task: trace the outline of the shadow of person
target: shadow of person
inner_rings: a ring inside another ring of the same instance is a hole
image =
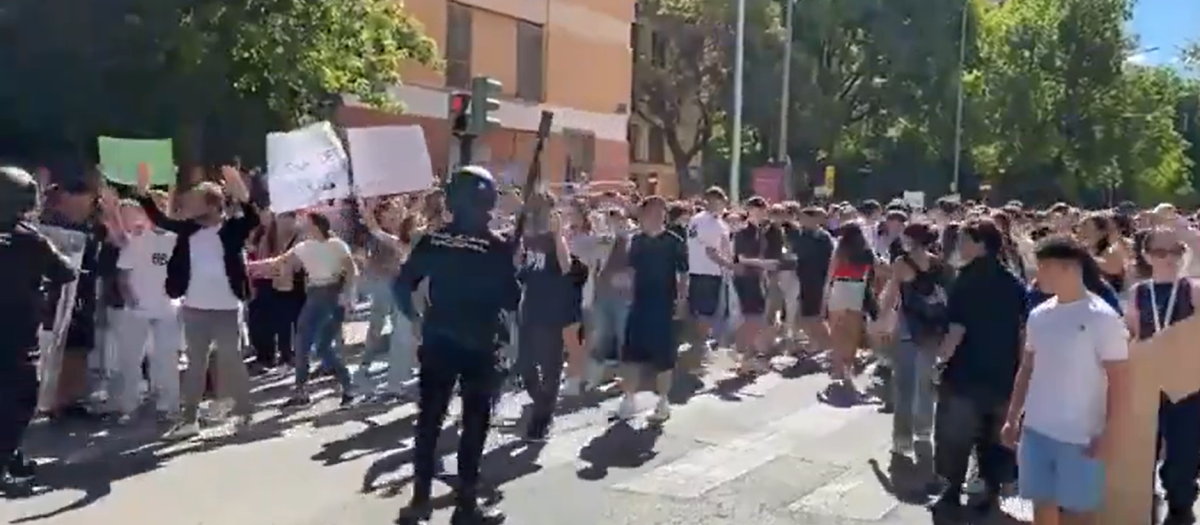
[[[738,374],[718,380],[712,388],[706,393],[710,393],[721,400],[739,402],[743,400],[740,390],[755,382],[758,376],[749,374]]]
[[[579,451],[578,458],[589,464],[576,472],[578,478],[585,480],[595,481],[606,478],[611,468],[637,468],[656,458],[657,452],[653,449],[663,431],[661,425],[648,425],[636,429],[626,422],[620,421],[607,428],[604,433],[594,438]]]
[[[671,388],[668,394],[668,401],[674,405],[683,405],[687,403],[701,391],[704,387],[704,382],[700,374],[703,369],[689,369],[677,366],[672,372],[673,376],[672,381]]]
[[[311,457],[312,460],[321,462],[326,466],[332,466],[362,458],[369,455],[386,452],[412,436],[415,429],[416,413],[411,414],[397,420],[382,424],[367,419],[367,415],[360,413],[355,415],[357,420],[368,426],[364,430],[345,438],[323,443],[320,451]],[[326,421],[321,424],[341,424]]]
[[[380,491],[384,497],[393,497],[399,494],[408,483],[412,481],[413,475],[410,471],[396,478],[380,483],[387,475],[398,473],[413,462],[415,451],[415,443],[410,440],[400,448],[390,451],[375,460],[368,466],[363,475],[360,492],[365,494]],[[438,438],[438,444],[435,455],[436,459],[435,473],[440,473],[443,467],[441,457],[448,453],[457,450],[458,436],[458,428],[456,422],[443,428]]]
[[[940,492],[934,481],[931,471],[926,471],[920,463],[903,454],[893,453],[885,473],[878,460],[874,459],[869,460],[869,464],[876,479],[884,489],[905,504],[927,506],[933,504]]]

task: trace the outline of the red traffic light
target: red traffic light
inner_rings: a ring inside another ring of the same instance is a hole
[[[450,106],[450,110],[451,114],[460,114],[466,112],[469,107],[471,99],[471,94],[459,93],[451,95]]]

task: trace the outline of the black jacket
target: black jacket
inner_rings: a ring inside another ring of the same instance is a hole
[[[261,223],[255,206],[249,203],[241,203],[242,216],[227,218],[220,227],[218,233],[223,249],[223,259],[228,282],[235,297],[244,301],[250,297],[250,287],[243,254],[246,242],[250,234]],[[176,244],[167,266],[167,276],[165,286],[167,295],[172,298],[179,298],[186,294],[191,278],[190,258],[190,237],[204,227],[192,220],[180,220],[167,217],[157,206],[151,198],[144,196],[137,200],[155,226],[177,234]]]

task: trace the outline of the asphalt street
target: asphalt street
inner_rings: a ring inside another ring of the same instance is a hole
[[[832,406],[817,399],[828,378],[807,366],[795,366],[745,382],[729,378],[726,358],[718,357],[701,377],[680,374],[673,395],[673,417],[659,429],[644,423],[644,417],[624,425],[609,422],[617,398],[598,395],[565,403],[549,441],[531,446],[503,428],[492,433],[484,465],[484,479],[514,525],[682,524],[697,525],[911,525],[932,523],[921,499],[904,496],[920,484],[919,467],[891,467],[888,452],[890,417],[879,412],[878,405]],[[235,436],[219,425],[206,429],[199,440],[170,444],[157,439],[162,429],[150,422],[114,429],[92,424],[69,424],[55,429],[41,422],[32,431],[29,448],[44,463],[39,484],[32,493],[0,503],[0,519],[5,522],[80,525],[150,523],[172,525],[383,525],[393,523],[408,497],[414,405],[367,405],[339,410],[331,388],[312,408],[296,412],[279,410],[291,379],[275,374],[255,383],[259,407],[252,428]],[[450,420],[443,437],[445,481],[453,483],[456,431]],[[501,405],[506,414],[516,414],[521,396],[509,396]],[[448,523],[449,509],[436,513],[434,524]],[[649,412],[654,396],[646,393],[639,402]],[[447,485],[439,484],[434,495],[448,494]]]

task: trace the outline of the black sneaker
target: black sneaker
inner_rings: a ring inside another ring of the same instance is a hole
[[[398,525],[415,525],[423,521],[427,521],[432,518],[433,506],[428,498],[420,498],[414,497],[406,507],[401,510],[400,515],[397,521]]]
[[[450,525],[498,525],[503,523],[506,519],[506,515],[502,512],[494,507],[483,506],[477,503],[460,503],[455,508],[450,521]]]
[[[7,466],[7,472],[14,482],[24,482],[33,479],[36,475],[36,471],[37,465],[33,460],[29,459],[21,452],[17,451]]]
[[[546,416],[533,416],[527,426],[525,436],[526,440],[536,442],[545,441],[548,437],[552,421],[552,417]]]

